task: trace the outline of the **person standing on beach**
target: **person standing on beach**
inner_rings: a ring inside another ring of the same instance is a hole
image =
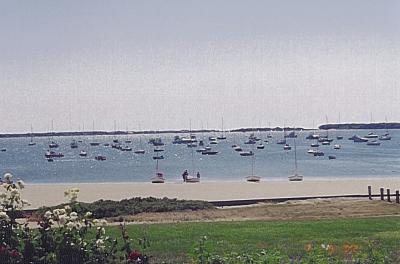
[[[187,170],[186,169],[182,175],[184,183],[185,182],[186,182],[188,174]]]

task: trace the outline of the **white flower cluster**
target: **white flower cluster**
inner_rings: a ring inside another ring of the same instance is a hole
[[[22,180],[18,180],[15,184],[12,179],[13,177],[14,176],[10,173],[5,173],[3,179],[3,185],[2,183],[3,190],[0,194],[0,212],[4,212],[23,209],[25,206],[29,205],[29,203],[21,198],[21,191],[25,186],[24,182]]]
[[[76,202],[78,197],[79,189],[77,188],[72,188],[70,189],[65,191],[64,194],[65,197],[68,197],[69,201],[72,202]]]
[[[68,205],[63,208],[57,209],[52,210],[54,211],[46,211],[44,215],[45,219],[52,223],[56,222],[59,226],[63,226],[71,230],[75,228],[75,229],[79,229],[85,225],[84,220],[85,219],[79,219],[77,212],[72,211],[70,207]]]

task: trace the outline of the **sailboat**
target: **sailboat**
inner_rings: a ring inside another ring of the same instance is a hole
[[[391,140],[391,137],[387,128],[387,119],[385,116],[385,128],[386,132],[385,134],[380,136],[379,139],[380,140]]]
[[[140,148],[134,151],[135,154],[145,154],[145,151],[142,147],[142,142],[141,135],[139,135],[139,144]],[[139,132],[140,130],[140,125],[139,127]]]
[[[289,181],[301,181],[303,180],[303,176],[302,176],[298,174],[297,157],[296,140],[297,139],[293,138],[294,140],[294,150],[295,164],[295,168],[294,175],[288,177]]]
[[[33,141],[33,129],[31,124],[30,142],[28,144],[29,146],[33,146],[36,145],[36,142]]]
[[[95,140],[95,134],[94,136],[95,132],[95,128],[94,130],[95,126],[94,121],[93,122],[93,127],[92,138],[92,142],[90,142],[90,145],[93,146],[99,146],[100,144],[100,143],[95,141],[94,138]]]
[[[251,175],[246,177],[246,181],[251,182],[260,182],[261,178],[262,177],[254,175],[255,155],[254,157],[253,151],[249,151],[252,153],[251,157],[252,155],[251,166]],[[253,146],[254,148],[254,145]]]
[[[183,176],[184,176],[184,182],[189,183],[196,183],[200,182],[200,174],[198,171],[195,177],[194,174],[194,150],[193,148],[189,148],[191,149],[191,163],[192,171],[193,175],[189,175],[186,169]],[[190,132],[191,130],[191,120],[190,122]]]
[[[152,177],[151,180],[152,183],[164,183],[165,181],[165,179],[163,173],[159,171],[159,159],[156,159],[156,167],[155,176]]]
[[[336,135],[336,139],[339,140],[343,140],[343,136],[339,135]],[[341,121],[340,114],[339,112],[339,118],[338,123],[340,126]]]
[[[219,140],[225,140],[226,138],[225,134],[224,133],[224,121],[222,117],[222,131],[221,135],[216,138]]]
[[[59,144],[55,141],[54,141],[53,137],[54,133],[53,120],[52,121],[52,130],[51,134],[52,134],[51,138],[51,142],[49,144],[49,148],[58,148],[59,146]]]

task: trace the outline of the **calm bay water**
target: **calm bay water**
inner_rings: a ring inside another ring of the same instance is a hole
[[[55,162],[48,162],[44,157],[49,142],[49,138],[35,138],[36,146],[28,146],[29,138],[0,139],[0,148],[6,148],[6,152],[0,152],[0,173],[10,172],[29,183],[114,182],[149,182],[150,177],[154,175],[156,162],[151,158],[155,155],[153,146],[146,143],[151,136],[141,136],[141,144],[138,136],[130,136],[131,144],[124,144],[134,149],[142,148],[146,150],[146,154],[140,155],[103,146],[105,142],[112,143],[112,137],[99,136],[94,139],[101,142],[101,146],[90,146],[93,137],[76,137],[75,140],[82,140],[77,149],[70,149],[71,137],[62,137],[54,138],[61,146],[55,152],[62,152],[65,156],[61,158],[55,158]],[[296,140],[297,148],[298,170],[305,180],[352,178],[394,178],[400,176],[400,131],[389,131],[392,137],[392,141],[381,141],[381,146],[368,146],[364,143],[355,143],[347,138],[355,134],[362,136],[366,135],[369,131],[361,130],[329,131],[330,138],[336,138],[336,134],[343,136],[344,140],[334,140],[331,145],[318,147],[326,154],[322,157],[315,157],[306,152],[313,141],[305,139],[309,132],[300,132]],[[242,157],[231,148],[231,144],[238,144],[245,150],[252,150],[251,145],[244,145],[249,133],[232,133],[226,135],[228,139],[219,141],[219,145],[211,145],[213,150],[219,151],[218,155],[212,156],[202,155],[194,151],[193,166],[192,165],[192,150],[184,144],[178,145],[172,144],[173,135],[160,135],[165,145],[163,155],[165,159],[159,161],[159,167],[169,182],[181,181],[181,174],[186,168],[191,172],[200,171],[202,181],[243,181],[245,176],[251,175],[252,163],[252,157]],[[273,138],[267,138],[267,133],[255,133],[264,140],[269,140],[269,143],[264,143],[265,149],[259,150],[254,147],[255,157],[254,174],[262,176],[264,180],[286,180],[294,171],[294,156],[293,139],[286,139],[292,147],[292,151],[284,151],[283,146],[275,143],[284,136],[282,132],[272,132]],[[106,155],[107,161],[97,161],[93,158],[97,155]],[[197,134],[198,140],[204,137],[206,145],[209,134]],[[80,150],[85,150],[89,153],[87,157],[79,157]],[[333,144],[340,144],[343,148],[339,150],[333,149]],[[329,160],[327,155],[335,155],[337,160]],[[120,135],[119,140],[123,142],[128,138]],[[374,131],[380,135],[386,131]],[[326,131],[322,131],[320,135],[326,135]]]

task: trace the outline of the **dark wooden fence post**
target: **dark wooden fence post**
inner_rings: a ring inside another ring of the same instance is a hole
[[[387,201],[390,202],[391,202],[390,191],[390,189],[387,189]]]
[[[368,186],[368,192],[369,200],[372,200],[372,191],[371,186]]]
[[[383,202],[384,200],[384,188],[380,188],[380,198]]]
[[[396,203],[398,203],[399,205],[400,201],[400,197],[399,190],[396,190]]]

